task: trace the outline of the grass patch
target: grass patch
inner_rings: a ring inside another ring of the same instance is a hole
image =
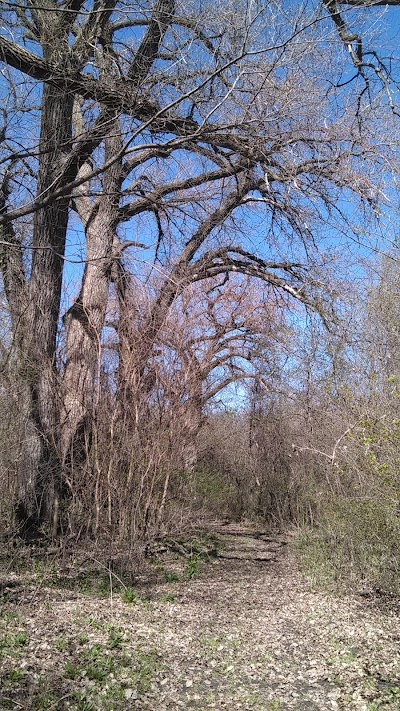
[[[20,684],[23,679],[26,675],[26,670],[22,669],[15,669],[5,673],[0,680],[0,686],[7,687],[11,687]]]
[[[32,703],[32,707],[33,711],[46,711],[50,708],[56,708],[57,704],[57,700],[55,696],[52,692],[45,692],[40,694],[33,698]]]
[[[159,601],[161,603],[171,603],[175,602],[175,599],[173,595],[169,593],[167,593],[162,596]]]
[[[5,610],[0,613],[0,615],[1,619],[5,622],[9,624],[13,623],[18,625],[21,621],[21,616],[17,613],[9,610]]]
[[[131,587],[127,587],[122,591],[121,598],[124,603],[129,604],[133,604],[137,602],[138,598],[138,596],[135,590]]]
[[[68,647],[68,641],[65,636],[61,636],[55,643],[55,647],[60,651],[65,651]]]
[[[65,677],[71,680],[74,680],[79,677],[80,673],[80,669],[78,665],[73,662],[69,660],[65,662],[64,667],[64,673]]]
[[[89,665],[85,668],[87,679],[103,683],[109,675],[113,672],[115,667],[113,659],[109,657],[103,657],[98,659],[95,663]]]
[[[121,649],[123,645],[124,640],[124,636],[120,627],[115,627],[110,630],[110,632],[107,643],[111,649]]]
[[[149,651],[137,651],[134,662],[136,668],[132,676],[132,680],[136,687],[142,692],[148,691],[154,676],[162,667],[161,658],[157,651],[153,650]]]
[[[22,631],[9,635],[5,637],[0,640],[0,656],[4,656],[8,654],[16,653],[20,652],[23,647],[27,644],[28,640],[28,636],[26,632]]]

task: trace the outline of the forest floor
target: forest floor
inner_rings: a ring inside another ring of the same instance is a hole
[[[219,554],[204,561],[197,553],[183,559],[168,549],[135,570],[131,563],[131,578],[127,578],[127,565],[115,559],[112,565],[101,566],[95,555],[84,558],[30,556],[24,564],[22,555],[4,564],[0,577],[0,662],[1,668],[0,709],[101,711],[122,709],[140,711],[189,710],[320,711],[335,709],[353,709],[369,711],[400,709],[400,603],[359,595],[340,597],[313,589],[298,567],[296,556],[280,537],[273,539],[233,525],[217,528],[210,540],[218,545]]]

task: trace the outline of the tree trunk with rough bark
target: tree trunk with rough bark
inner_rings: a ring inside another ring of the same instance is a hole
[[[63,260],[67,227],[69,198],[67,197],[36,213],[34,225],[31,273],[27,288],[27,308],[21,319],[24,325],[19,357],[20,365],[19,376],[23,393],[23,417],[26,429],[21,455],[20,492],[16,513],[23,530],[35,529],[51,517],[52,503],[60,472],[58,437],[58,386],[55,360],[56,352],[56,339],[60,305],[63,268]],[[39,195],[45,194],[56,182],[62,165],[64,146],[68,146],[71,138],[72,97],[49,86],[45,86],[43,92],[43,104],[40,143],[41,152],[37,191]]]

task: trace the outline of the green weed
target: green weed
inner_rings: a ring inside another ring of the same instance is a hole
[[[108,676],[114,671],[115,667],[114,660],[110,657],[104,656],[96,659],[94,663],[89,664],[85,669],[87,678],[90,680],[97,681],[101,683],[105,681]]]
[[[9,687],[14,685],[20,683],[26,674],[26,670],[22,669],[14,669],[4,674],[0,682],[0,685],[7,686]]]
[[[185,564],[184,574],[187,579],[192,579],[196,577],[200,574],[200,558],[198,554],[190,555]]]
[[[124,603],[131,604],[136,603],[138,597],[136,592],[132,587],[128,587],[123,590],[123,591],[121,595],[121,598]]]
[[[9,635],[0,640],[0,656],[8,653],[14,651],[18,651],[22,647],[26,645],[28,641],[28,636],[25,632],[21,631],[11,635]]]
[[[12,611],[6,610],[0,614],[1,618],[2,619],[7,623],[13,623],[17,624],[21,622],[21,616],[17,613]]]
[[[80,668],[74,663],[69,660],[65,662],[64,667],[64,673],[66,677],[67,678],[73,680],[77,678],[79,676],[80,672]]]
[[[103,645],[99,643],[96,643],[89,648],[84,651],[83,656],[85,659],[90,660],[97,660],[103,655],[104,649]]]
[[[10,646],[16,646],[21,647],[26,645],[28,641],[28,636],[26,632],[21,631],[10,637]]]
[[[137,667],[132,677],[134,684],[142,691],[148,691],[155,673],[160,669],[160,657],[156,651],[139,651],[136,656],[135,665]]]
[[[108,639],[108,646],[113,649],[121,649],[124,639],[124,637],[120,628],[117,627],[113,629],[110,632]]]
[[[168,593],[167,593],[160,598],[160,602],[163,603],[173,603],[175,600],[174,596],[172,594]]]
[[[74,695],[74,707],[75,711],[96,711],[96,706],[92,703],[88,697],[86,692],[76,692]]]
[[[269,703],[268,710],[269,711],[280,711],[282,708],[282,703],[280,700],[276,699],[277,700],[273,700]]]
[[[32,701],[32,707],[33,711],[47,711],[51,708],[57,708],[57,700],[54,695],[51,691],[47,691],[40,694],[35,697]]]
[[[60,651],[64,651],[66,650],[68,646],[68,642],[66,638],[63,636],[59,638],[55,643],[56,648]]]
[[[387,704],[391,704],[395,705],[400,708],[400,687],[396,685],[388,688],[385,693],[383,698],[383,702]]]
[[[108,574],[96,572],[94,573],[87,573],[81,577],[78,583],[79,590],[83,593],[103,597],[107,597],[110,593],[110,582]]]

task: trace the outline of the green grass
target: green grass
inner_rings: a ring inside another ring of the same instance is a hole
[[[65,636],[61,636],[55,643],[56,648],[60,651],[65,651],[68,647],[68,642]]]
[[[52,691],[46,691],[35,696],[32,700],[32,707],[33,711],[47,711],[52,708],[57,708],[58,700],[55,695]]]
[[[27,644],[28,640],[28,636],[26,632],[22,631],[9,635],[1,639],[0,640],[0,656],[3,656],[13,652],[18,652]]]
[[[174,596],[172,594],[168,593],[166,593],[160,598],[159,602],[162,603],[173,603],[175,600]]]
[[[123,591],[121,595],[121,598],[124,603],[129,604],[133,604],[137,602],[138,598],[138,596],[135,590],[131,587],[126,587]]]
[[[282,706],[282,702],[279,700],[273,700],[269,703],[268,707],[268,711],[279,711],[283,708]]]
[[[4,610],[4,611],[0,613],[0,615],[1,619],[5,621],[7,623],[13,623],[18,624],[21,622],[21,618],[20,614],[9,610]]]
[[[113,672],[115,667],[114,662],[110,657],[104,657],[98,659],[95,663],[89,664],[85,669],[87,678],[90,680],[97,681],[103,683],[109,675]]]
[[[5,673],[0,680],[0,686],[9,687],[20,684],[23,679],[26,675],[26,670],[22,669],[15,669]]]
[[[80,667],[72,661],[69,660],[65,662],[64,667],[64,673],[65,677],[71,680],[75,680],[80,674]]]
[[[123,645],[124,640],[124,636],[120,627],[116,627],[112,629],[111,628],[107,643],[111,649],[121,649]]]
[[[155,649],[150,651],[138,651],[135,656],[134,660],[135,670],[132,676],[133,683],[143,692],[145,692],[149,690],[151,683],[156,672],[160,670],[162,666],[161,662],[161,658]]]
[[[74,711],[97,711],[96,706],[88,697],[87,692],[76,692],[74,695]]]
[[[87,660],[94,660],[98,659],[103,655],[104,651],[104,647],[103,645],[99,643],[95,643],[95,644],[88,648],[84,650],[83,654],[83,658]]]

